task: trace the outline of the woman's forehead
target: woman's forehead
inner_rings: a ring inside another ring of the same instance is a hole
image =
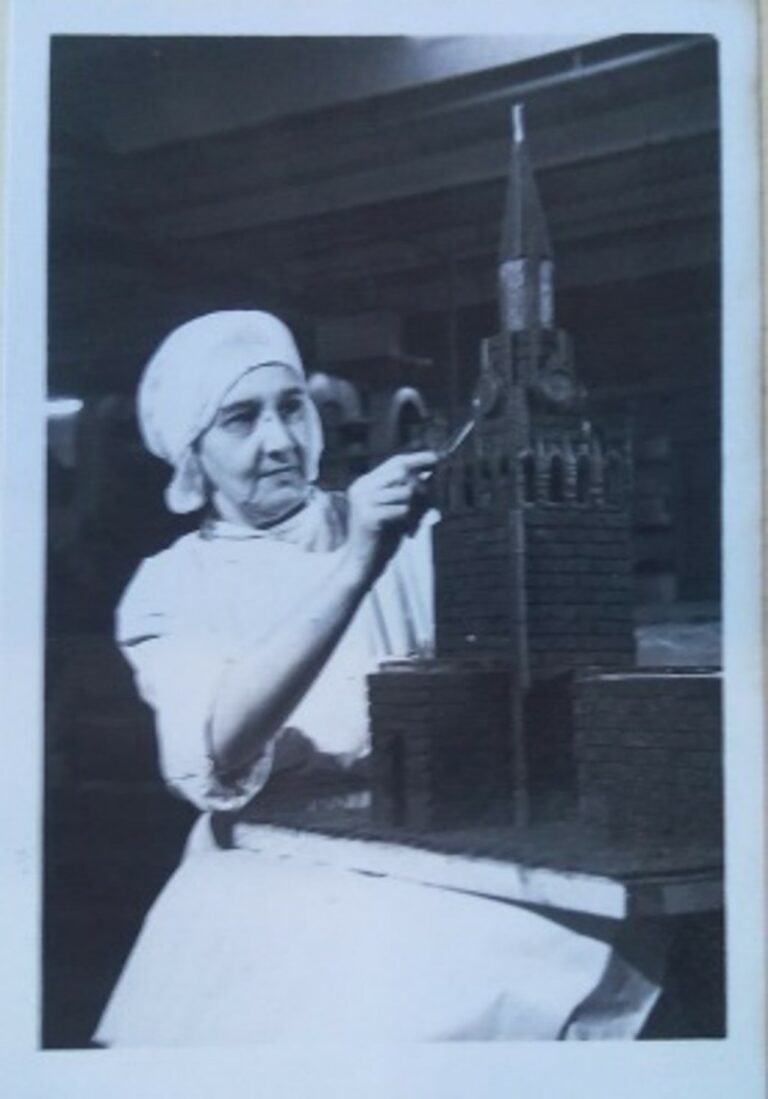
[[[277,363],[261,364],[243,374],[222,396],[220,407],[247,401],[263,401],[278,397],[285,392],[305,389],[304,379],[292,368],[284,364]]]

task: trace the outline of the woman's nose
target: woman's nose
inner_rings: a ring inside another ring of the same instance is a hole
[[[283,420],[278,414],[269,412],[263,414],[259,422],[256,434],[257,444],[264,453],[277,453],[292,449],[293,440]]]

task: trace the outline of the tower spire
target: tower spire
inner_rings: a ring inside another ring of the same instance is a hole
[[[500,329],[507,331],[519,331],[532,328],[552,328],[554,324],[553,275],[552,249],[547,225],[530,159],[525,132],[524,105],[518,102],[511,107],[511,137],[510,166],[500,249],[498,279],[500,318]]]

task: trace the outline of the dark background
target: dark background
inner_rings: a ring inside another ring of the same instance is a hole
[[[309,368],[339,374],[359,384],[369,418],[376,420],[380,390],[413,383],[448,423],[460,420],[477,371],[478,340],[496,328],[495,276],[508,159],[510,104],[525,102],[530,149],[556,253],[557,322],[574,336],[578,369],[598,405],[630,414],[635,436],[634,562],[638,623],[716,623],[719,616],[720,404],[720,217],[717,49],[711,38],[637,35],[544,52],[542,42],[438,39],[54,38],[51,57],[49,272],[49,388],[52,396],[77,396],[85,402],[78,416],[49,422],[49,540],[47,606],[47,770],[44,1045],[85,1046],[146,908],[176,862],[192,813],[165,793],[156,778],[151,718],[134,698],[130,678],[111,641],[113,607],[138,561],[186,527],[161,506],[166,470],[142,452],[133,415],[133,393],[146,357],[175,323],[218,308],[273,309],[294,328]]]

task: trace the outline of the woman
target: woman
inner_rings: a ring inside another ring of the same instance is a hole
[[[322,444],[319,417],[308,395],[300,355],[286,326],[261,312],[223,312],[197,318],[171,334],[151,359],[139,388],[139,417],[146,445],[175,469],[165,500],[176,513],[206,508],[200,529],[139,566],[116,615],[118,640],[136,675],[139,692],[155,709],[162,771],[169,786],[202,810],[181,863],[151,911],[95,1037],[101,1045],[155,1045],[325,1039],[335,1040],[554,1037],[563,1035],[605,970],[610,947],[526,911],[477,897],[280,858],[266,847],[252,819],[272,803],[312,808],[364,799],[368,742],[365,677],[383,656],[423,651],[432,641],[429,532],[424,485],[437,460],[429,451],[394,457],[355,482],[347,494],[325,494],[314,485]]]

